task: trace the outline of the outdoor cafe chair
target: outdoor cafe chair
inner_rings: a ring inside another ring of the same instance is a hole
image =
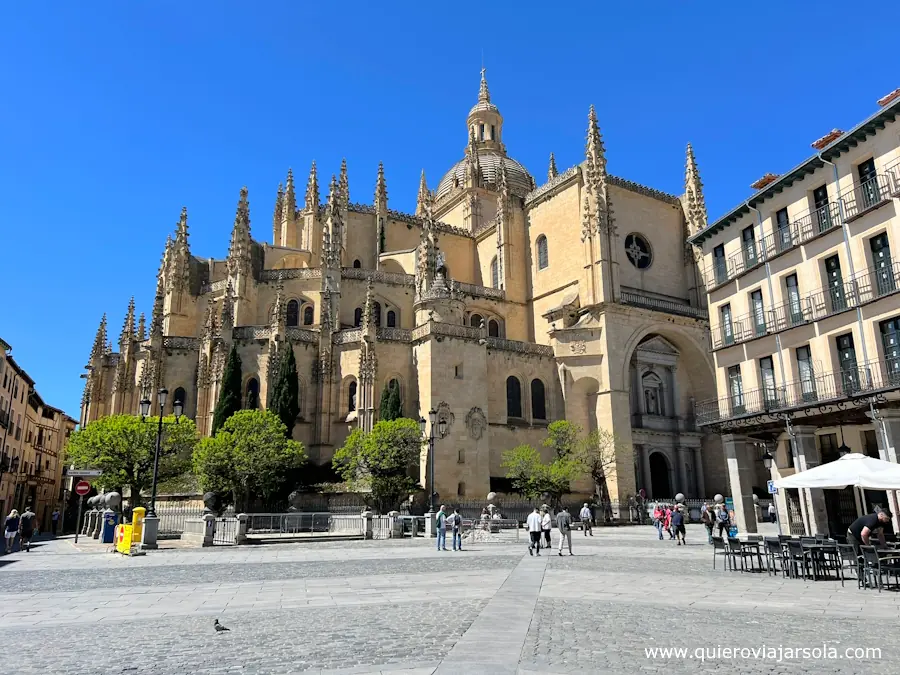
[[[792,577],[797,579],[798,573],[798,568],[802,568],[802,572],[799,573],[803,579],[807,579],[807,574],[809,570],[811,559],[809,552],[804,550],[800,540],[791,540],[787,542],[788,554],[788,560],[790,567]]]
[[[783,549],[781,542],[776,538],[765,538],[765,550],[768,573],[777,575],[777,570],[776,565],[780,566],[783,577],[788,575],[787,564],[787,557]]]
[[[864,585],[868,588],[871,580],[873,580],[880,593],[882,589],[884,576],[889,575],[892,573],[897,574],[897,567],[887,564],[887,560],[880,558],[877,551],[874,546],[867,546],[864,545],[860,547],[862,552],[864,581]]]
[[[855,574],[858,584],[858,588],[862,587],[861,561],[853,545],[849,544],[838,544],[838,548],[841,563],[840,572],[842,586],[844,586],[845,577],[844,570],[853,570]]]
[[[723,538],[719,536],[712,536],[713,550],[713,569],[716,570],[716,556],[719,555],[723,556],[724,561],[727,570],[730,566],[730,557]]]
[[[745,566],[744,562],[745,558],[752,558],[758,555],[758,550],[752,550],[749,548],[744,548],[740,540],[730,536],[727,541],[729,557],[731,558],[733,566],[739,562],[740,566],[741,572],[745,572]],[[751,566],[752,569],[752,561]]]

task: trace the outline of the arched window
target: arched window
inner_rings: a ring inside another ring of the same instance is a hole
[[[387,313],[387,327],[393,328],[397,326],[396,312],[393,310],[389,310]]]
[[[175,402],[180,402],[183,407],[183,411],[186,407],[186,392],[183,387],[179,387],[175,389],[172,399],[173,411]]]
[[[646,374],[642,378],[642,386],[644,401],[644,413],[650,415],[664,415],[662,381],[656,374],[651,372]]]
[[[465,493],[466,487],[465,482],[459,482],[458,485],[457,492],[458,496],[466,496],[466,491]]]
[[[348,390],[348,412],[352,412],[356,410],[357,385],[356,381],[352,381],[349,385]]]
[[[354,311],[354,327],[360,327],[362,323],[362,316],[363,312],[362,308],[357,307]]]
[[[355,259],[353,262],[353,268],[359,269],[360,267],[361,269],[361,262],[359,259]]]
[[[473,313],[470,318],[470,327],[480,328],[484,321],[483,317],[479,314]]]
[[[521,392],[521,385],[518,379],[513,376],[507,377],[506,386],[507,408],[507,417],[522,418]]]
[[[548,251],[548,245],[546,236],[542,235],[537,239],[536,245],[538,265],[538,269],[543,269],[547,268],[549,264]]]
[[[298,300],[290,300],[287,305],[286,320],[286,325],[289,327],[295,327],[299,325],[299,312],[300,306]]]
[[[374,322],[376,327],[380,327],[381,323],[381,316],[382,310],[381,305],[377,300],[374,304]]]
[[[492,288],[499,289],[499,267],[498,258],[495,256],[491,261],[490,267],[491,283]]]
[[[304,307],[303,314],[303,324],[308,326],[313,325],[314,321],[314,310],[312,305],[308,305]]]
[[[546,420],[546,415],[545,388],[542,381],[538,379],[531,380],[531,398],[532,418],[536,420]]]
[[[498,321],[491,319],[488,325],[488,333],[490,337],[500,337],[500,326]]]
[[[245,396],[245,409],[254,409],[258,408],[259,400],[259,381],[255,378],[250,378],[247,382]]]

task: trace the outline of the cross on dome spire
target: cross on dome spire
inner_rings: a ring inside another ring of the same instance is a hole
[[[479,94],[478,98],[479,102],[490,102],[490,94],[487,83],[485,75],[486,69],[482,66],[481,71],[481,76]]]

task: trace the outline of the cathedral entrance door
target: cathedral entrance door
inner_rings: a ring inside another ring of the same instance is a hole
[[[656,498],[673,497],[669,476],[670,471],[667,459],[663,453],[657,452],[653,452],[649,457],[652,497]]]

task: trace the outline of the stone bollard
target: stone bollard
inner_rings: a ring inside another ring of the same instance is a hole
[[[361,517],[363,520],[363,530],[365,539],[373,539],[373,515],[371,511],[367,508],[361,513]]]
[[[391,511],[387,514],[390,519],[390,538],[400,538],[403,534],[403,524],[399,516],[400,515],[398,511]]]
[[[249,516],[245,513],[237,514],[237,528],[235,536],[235,544],[239,545],[248,543],[247,532],[249,520]]]
[[[202,546],[211,546],[214,544],[215,524],[216,516],[211,513],[206,513],[202,518],[204,521],[204,536]]]

